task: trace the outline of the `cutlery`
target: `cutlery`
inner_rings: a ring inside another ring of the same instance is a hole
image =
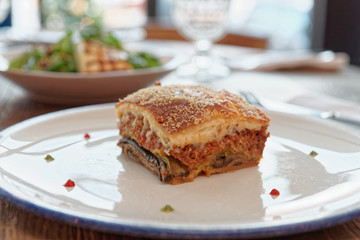
[[[335,120],[340,122],[354,125],[360,128],[360,121],[356,119],[348,117],[343,116],[339,113],[334,111],[321,111],[314,109],[293,104],[267,99],[257,96],[253,93],[249,91],[240,91],[240,95],[244,98],[244,100],[251,104],[273,111],[282,112],[297,115],[310,116],[325,119]]]

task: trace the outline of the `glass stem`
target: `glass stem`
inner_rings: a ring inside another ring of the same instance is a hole
[[[195,50],[195,54],[193,58],[193,61],[198,68],[199,70],[204,69],[206,69],[211,63],[210,51],[212,47],[212,42],[208,40],[198,40],[194,42]]]

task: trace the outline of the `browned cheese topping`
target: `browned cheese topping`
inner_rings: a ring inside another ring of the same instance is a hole
[[[155,86],[140,90],[128,96],[117,104],[132,103],[151,111],[157,122],[169,133],[175,133],[194,124],[198,124],[206,121],[217,115],[221,115],[225,117],[236,117],[240,119],[255,119],[259,121],[268,122],[269,120],[267,116],[254,106],[248,104],[239,96],[228,92],[224,90],[218,91],[208,88],[200,86],[193,86],[175,85],[171,86]]]

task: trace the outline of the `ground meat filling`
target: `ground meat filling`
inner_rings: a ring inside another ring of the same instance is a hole
[[[132,139],[136,140],[136,141],[140,146],[145,148],[151,151],[155,149],[157,149],[164,150],[164,146],[162,144],[160,139],[155,132],[153,132],[150,128],[148,123],[144,122],[144,118],[141,116],[142,117],[137,117],[130,113],[127,116],[128,120],[126,121],[121,121],[121,123],[119,127],[120,131],[120,134],[124,137],[131,136]]]
[[[208,161],[214,154],[221,155],[216,158],[218,161],[222,157],[226,162],[227,156],[241,151],[244,156],[252,156],[259,159],[261,158],[264,146],[269,133],[267,131],[265,126],[259,130],[253,130],[245,129],[239,132],[237,131],[233,134],[224,136],[220,141],[216,141],[197,146],[190,144],[183,147],[174,147],[170,150],[169,154],[177,159],[187,166],[192,167],[195,163]],[[127,116],[127,121],[121,121],[121,125],[119,126],[120,134],[124,137],[130,136],[141,146],[151,151],[158,150],[165,152],[164,147],[159,137],[150,128],[148,123],[144,121],[143,117],[137,117],[130,113]]]
[[[170,151],[170,154],[181,161],[185,164],[191,166],[195,163],[201,161],[203,162],[208,160],[208,157],[216,153],[221,153],[225,155],[229,152],[233,152],[233,153],[241,151],[248,156],[256,156],[261,157],[266,140],[269,134],[264,127],[264,128],[257,131],[245,129],[239,132],[236,131],[233,135],[227,135],[223,137],[220,141],[211,142],[207,143],[202,147],[197,147],[191,144],[186,146],[182,148],[178,148]]]

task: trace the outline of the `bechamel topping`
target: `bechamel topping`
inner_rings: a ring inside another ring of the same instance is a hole
[[[265,122],[269,121],[266,115],[254,106],[248,104],[239,96],[228,92],[224,90],[218,91],[201,86],[171,85],[173,86],[156,86],[142,89],[132,94],[121,100],[119,104],[126,103],[133,103],[144,107],[152,112],[157,122],[163,126],[169,133],[173,133],[194,124],[198,124],[206,121],[210,119],[215,115],[221,114],[228,117],[238,117],[241,119],[251,118],[261,120]]]

